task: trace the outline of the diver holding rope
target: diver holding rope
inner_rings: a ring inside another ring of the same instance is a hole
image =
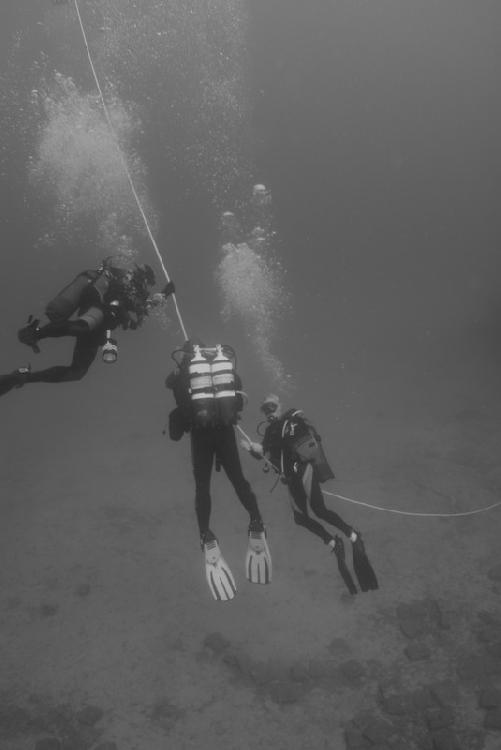
[[[243,439],[240,444],[256,459],[266,459],[265,469],[272,465],[288,488],[295,523],[307,529],[320,538],[336,556],[340,573],[351,595],[357,594],[357,589],[346,563],[344,543],[339,535],[334,536],[320,523],[310,515],[310,511],[318,518],[339,529],[352,543],[354,571],[362,591],[378,589],[377,578],[367,556],[361,534],[343,520],[338,514],[326,507],[320,484],[335,477],[324,453],[320,436],[314,427],[305,417],[301,410],[284,409],[278,396],[271,394],[264,398],[261,408],[268,424],[261,443]]]
[[[224,344],[208,347],[198,339],[190,339],[172,354],[177,367],[167,375],[165,385],[173,391],[176,407],[169,413],[169,437],[178,442],[186,432],[190,434],[191,455],[195,485],[195,510],[199,530],[201,547],[204,552],[207,582],[214,599],[221,601],[232,600],[237,590],[231,570],[222,555],[218,540],[210,526],[212,504],[210,486],[213,467],[218,471],[223,468],[240,502],[249,515],[248,546],[245,561],[246,576],[250,583],[269,584],[272,576],[272,561],[266,538],[266,533],[256,496],[243,473],[235,433],[235,426],[244,407],[244,396],[240,377],[236,371],[236,355],[233,348]]]

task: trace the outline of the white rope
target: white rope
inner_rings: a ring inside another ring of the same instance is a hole
[[[164,263],[159,249],[152,232],[145,212],[136,189],[126,161],[122,151],[110,116],[99,80],[95,69],[77,0],[74,0],[74,4],[87,53],[90,66],[99,95],[100,101],[118,153],[126,174],[130,187],[150,240],[154,249],[167,282],[171,281],[170,277]],[[171,294],[181,329],[185,340],[189,339],[184,325],[177,301],[175,293]]]
[[[501,506],[501,502],[497,502],[491,505],[467,511],[454,513],[438,513],[416,512],[406,511],[378,506],[364,502],[345,497],[341,495],[324,490],[322,490],[323,494],[329,495],[350,503],[363,506],[374,510],[406,516],[419,517],[428,517],[449,518],[469,516],[489,511],[497,507]]]
[[[418,512],[406,511],[379,506],[350,498],[334,493],[322,489],[322,493],[339,499],[347,502],[365,507],[378,511],[413,517],[448,518],[462,517],[469,516],[489,511],[500,506],[501,506],[501,501],[495,503],[484,507],[462,512],[450,513],[440,513]],[[250,444],[252,440],[238,424],[237,429]],[[275,466],[263,456],[265,462],[272,468],[277,470]]]
[[[261,458],[268,467],[272,469],[277,473],[280,474],[279,469],[270,461],[263,455]],[[237,424],[236,427],[237,429],[248,442],[250,446],[253,442],[249,436],[245,432],[240,425]]]

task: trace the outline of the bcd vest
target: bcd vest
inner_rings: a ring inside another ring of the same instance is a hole
[[[237,417],[237,393],[235,387],[235,359],[233,350],[229,346],[217,345],[213,347],[201,347],[196,344],[188,365],[188,387],[192,427],[202,427],[235,424]]]

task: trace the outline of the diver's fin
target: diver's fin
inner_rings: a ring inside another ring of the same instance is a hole
[[[27,378],[31,370],[31,366],[29,365],[25,367],[21,367],[9,374],[0,376],[0,396],[4,395],[14,388],[20,388],[27,382]]]
[[[204,543],[205,562],[206,576],[208,584],[214,599],[218,601],[228,601],[234,598],[236,591],[236,585],[231,571],[223,557],[217,539],[214,538]]]
[[[40,348],[37,343],[39,339],[38,334],[40,320],[35,318],[30,314],[26,325],[18,331],[18,340],[23,343],[32,348],[34,353],[40,353]]]
[[[355,532],[357,539],[352,543],[353,555],[353,568],[361,589],[364,592],[371,590],[375,590],[379,588],[377,578],[373,568],[367,556],[361,534],[359,532]]]
[[[16,386],[18,382],[17,375],[17,370],[15,372],[0,376],[0,396],[6,394]]]
[[[266,534],[264,530],[256,531],[249,529],[249,536],[248,547],[245,559],[246,578],[252,583],[261,584],[266,584],[271,583],[272,575],[272,561],[266,538]]]
[[[350,594],[355,596],[358,592],[350,572],[345,561],[345,550],[343,541],[340,536],[336,535],[334,539],[329,544],[337,559],[339,573],[343,579]]]

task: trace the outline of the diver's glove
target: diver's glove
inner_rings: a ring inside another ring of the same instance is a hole
[[[174,294],[176,290],[174,282],[172,280],[167,283],[163,289],[162,288],[161,294],[166,298],[172,294]]]

